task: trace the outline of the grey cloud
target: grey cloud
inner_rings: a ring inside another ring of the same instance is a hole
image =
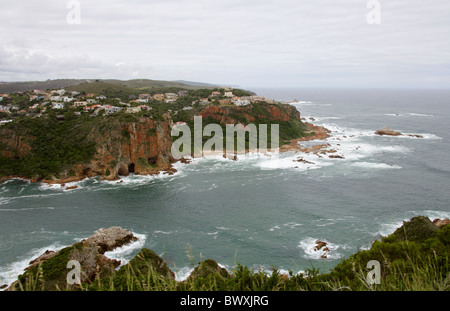
[[[433,86],[450,86],[450,13],[450,2],[442,0],[433,0],[433,6],[424,1],[382,0],[382,25],[367,25],[367,1],[334,1],[330,0],[304,1],[292,0],[270,1],[207,0],[185,1],[171,0],[159,1],[80,0],[82,25],[69,25],[64,21],[67,13],[66,1],[49,0],[29,1],[10,1],[5,10],[0,11],[0,80],[12,80],[36,78],[70,77],[89,78],[93,76],[125,79],[135,77],[175,80],[179,79],[256,86],[383,86],[395,84],[400,87]]]

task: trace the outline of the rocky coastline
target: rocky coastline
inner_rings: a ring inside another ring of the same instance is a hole
[[[175,281],[175,274],[169,267],[165,261],[152,250],[144,248],[127,264],[121,265],[120,261],[108,258],[105,253],[138,240],[136,236],[129,230],[118,227],[111,227],[98,229],[93,235],[68,247],[55,251],[47,251],[29,263],[23,274],[18,276],[18,280],[9,285],[2,285],[3,290],[7,286],[6,291],[22,291],[27,290],[38,291],[81,290],[112,290],[130,290],[130,270],[133,275],[134,282],[144,282],[147,286],[149,274],[156,275],[157,281],[170,282],[174,287],[182,290],[186,284],[195,284],[204,286],[207,281],[222,282],[224,287],[227,281],[233,284],[233,278],[241,277],[239,271],[229,271],[223,268],[214,259],[209,259],[199,262],[184,281]],[[390,235],[379,240],[375,240],[369,251],[360,251],[339,263],[329,274],[323,274],[324,278],[344,273],[357,274],[355,264],[359,257],[366,258],[365,253],[372,252],[376,255],[381,244],[388,250],[395,246],[398,250],[391,254],[382,251],[382,260],[386,263],[396,260],[402,256],[401,249],[413,245],[420,246],[419,251],[424,255],[429,251],[432,257],[449,255],[450,219],[435,219],[431,221],[428,217],[418,216],[407,221]],[[75,284],[69,285],[67,276],[69,271],[68,263],[73,260],[79,262],[81,270],[80,278],[81,284]],[[331,251],[327,246],[326,242],[317,240],[314,251],[321,252],[321,259],[326,260]],[[302,275],[299,276],[278,274],[280,282],[299,281],[298,277],[302,278],[306,282],[310,277]],[[353,268],[348,271],[348,265],[352,266],[353,261]],[[441,268],[445,270],[445,263],[443,263]]]

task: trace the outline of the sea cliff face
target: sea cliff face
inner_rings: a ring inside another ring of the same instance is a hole
[[[243,107],[225,106],[209,106],[204,108],[199,114],[204,118],[210,117],[221,124],[235,124],[240,122],[247,123],[245,124],[261,121],[277,121],[281,122],[300,121],[300,113],[294,106],[288,105],[261,105],[259,106],[247,106]]]
[[[95,176],[99,175],[107,179],[112,180],[117,179],[119,175],[125,176],[131,173],[143,175],[150,174],[155,174],[161,171],[166,171],[171,172],[171,158],[170,154],[171,142],[169,121],[160,122],[147,118],[141,117],[135,122],[124,123],[119,121],[114,121],[110,130],[101,134],[99,131],[93,131],[88,138],[95,142],[96,150],[94,157],[89,163],[78,164],[76,167],[76,176]]]
[[[54,162],[70,162],[62,164],[62,168],[58,173],[44,176],[38,173],[23,174],[17,173],[2,176],[3,179],[14,177],[28,178],[33,182],[40,181],[50,183],[62,183],[79,180],[88,177],[100,176],[104,179],[113,180],[118,179],[120,174],[125,176],[130,173],[141,174],[156,174],[162,171],[173,173],[172,160],[170,153],[171,144],[170,127],[170,120],[156,121],[148,117],[139,117],[130,121],[112,118],[101,119],[96,122],[89,121],[85,124],[74,124],[79,126],[89,127],[82,138],[85,146],[94,147],[90,156],[83,161],[77,161],[77,163],[70,163],[72,156],[62,159],[54,153],[46,155]],[[4,161],[10,161],[9,166],[13,167],[16,162],[45,157],[45,153],[40,152],[35,145],[36,140],[41,138],[31,134],[28,128],[18,127],[0,128],[0,153]],[[60,134],[64,137],[77,130],[75,127]]]
[[[47,183],[64,183],[76,181],[89,177],[99,176],[103,179],[116,180],[131,173],[140,175],[157,174],[161,172],[172,174],[176,171],[172,165],[174,160],[171,154],[172,139],[171,130],[174,123],[173,114],[166,113],[156,120],[151,117],[128,115],[92,117],[85,115],[79,117],[65,116],[63,120],[51,115],[40,118],[30,118],[16,121],[0,128],[0,181],[12,177],[26,178],[34,182],[41,181]],[[282,143],[306,135],[307,128],[300,118],[300,113],[294,106],[283,104],[259,104],[242,107],[232,106],[207,106],[192,110],[188,115],[184,115],[182,120],[191,123],[195,116],[202,116],[207,123],[217,123],[222,125],[242,123],[271,124],[275,123],[280,125],[280,136]]]

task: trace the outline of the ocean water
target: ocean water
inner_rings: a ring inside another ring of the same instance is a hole
[[[374,240],[391,233],[406,220],[417,215],[425,215],[432,219],[450,217],[450,91],[433,90],[252,89],[260,95],[283,101],[300,100],[295,105],[306,120],[332,129],[332,136],[325,141],[345,159],[320,158],[314,155],[302,155],[310,164],[294,162],[300,155],[292,152],[280,155],[279,159],[266,155],[249,155],[233,161],[217,157],[195,159],[189,164],[175,164],[178,171],[175,175],[143,176],[128,176],[121,184],[90,179],[75,183],[80,188],[68,191],[61,187],[30,183],[20,180],[10,180],[0,184],[0,284],[11,284],[31,260],[48,249],[58,249],[92,235],[95,230],[112,226],[121,226],[134,232],[139,238],[137,242],[106,254],[127,263],[143,246],[152,249],[165,258],[180,280],[186,277],[198,261],[212,258],[228,269],[239,263],[268,272],[273,265],[283,271],[301,272],[314,267],[325,273],[343,259],[359,250],[368,248]],[[410,134],[420,134],[424,138],[376,136],[373,132],[386,126]],[[321,258],[322,252],[313,250],[317,240],[327,241],[329,250],[326,258]]]

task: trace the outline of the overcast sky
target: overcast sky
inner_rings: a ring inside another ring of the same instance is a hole
[[[81,24],[69,24],[66,17],[73,9],[67,8],[68,0],[3,0],[0,15],[0,81],[41,80],[63,78],[108,78],[125,79],[144,78],[162,80],[185,80],[251,87],[407,87],[450,88],[450,0],[380,0],[381,24],[368,24],[367,15],[374,10],[367,7],[368,0],[281,0],[274,1],[234,0],[79,0]]]

